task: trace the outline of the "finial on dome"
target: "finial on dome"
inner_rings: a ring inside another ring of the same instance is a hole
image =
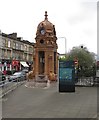
[[[45,20],[48,20],[47,15],[48,17],[47,12],[47,11],[45,11]]]

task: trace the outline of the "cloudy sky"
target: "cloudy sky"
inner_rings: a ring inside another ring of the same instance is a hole
[[[73,46],[76,46],[83,45],[88,48],[89,51],[97,53],[97,0],[0,0],[0,16],[1,14],[0,21],[0,30],[5,33],[8,34],[15,32],[17,32],[18,36],[19,37],[23,37],[24,40],[28,40],[31,42],[35,42],[35,38],[37,27],[40,22],[44,20],[44,15],[46,10],[48,13],[48,20],[54,24],[56,29],[56,33],[58,38],[58,45],[59,47],[58,52],[63,53],[67,52],[71,50]],[[66,45],[66,50],[65,48]]]

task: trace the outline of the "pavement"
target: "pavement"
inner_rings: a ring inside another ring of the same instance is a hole
[[[75,92],[69,93],[70,92],[63,93],[59,93],[58,87],[58,83],[52,83],[47,87],[27,87],[26,84],[24,84],[13,91],[7,95],[2,99],[2,117],[5,118],[96,118],[97,116],[97,94],[97,87],[77,87],[75,88]]]

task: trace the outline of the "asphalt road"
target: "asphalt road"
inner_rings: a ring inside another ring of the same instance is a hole
[[[25,85],[20,86],[16,89],[3,98],[2,103],[2,117],[5,118],[93,118],[97,117],[97,88],[95,87],[77,87],[75,88],[75,92],[71,93],[59,93],[58,90],[58,84],[56,83],[55,85],[55,83],[50,86],[50,87],[45,89],[43,88],[31,88],[25,87]]]

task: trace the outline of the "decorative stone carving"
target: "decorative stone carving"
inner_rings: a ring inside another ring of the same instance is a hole
[[[34,62],[35,66],[34,64],[35,78],[37,82],[37,80],[41,80],[43,81],[46,77],[47,79],[49,75],[50,76],[51,80],[56,80],[55,73],[57,74],[57,71],[58,67],[57,69],[58,64],[57,57],[57,45],[56,41],[57,39],[56,34],[55,27],[52,23],[48,21],[48,19],[47,10],[45,13],[45,20],[39,23],[37,27],[36,38],[35,37],[36,42],[34,47],[37,52],[35,53]],[[50,70],[51,72],[51,69],[53,74],[51,76]],[[41,79],[42,76],[46,76],[45,77]]]

